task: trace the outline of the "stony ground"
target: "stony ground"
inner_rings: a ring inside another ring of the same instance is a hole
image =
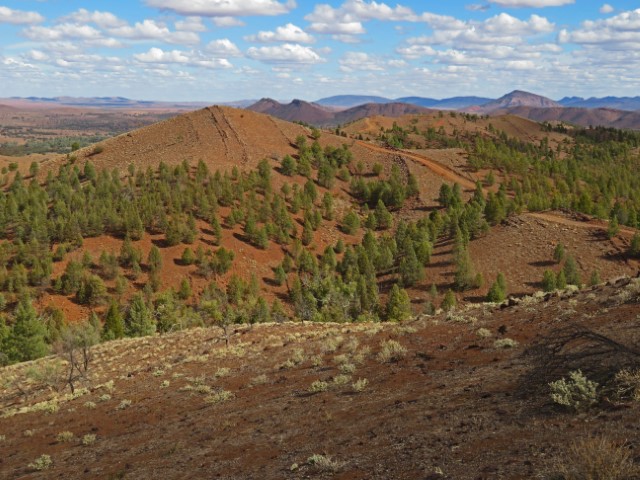
[[[0,372],[0,470],[2,478],[92,478],[169,479],[187,478],[494,479],[548,478],[561,467],[581,463],[567,454],[576,441],[577,450],[592,456],[607,448],[637,459],[640,431],[637,421],[640,404],[617,396],[611,378],[622,368],[637,368],[639,359],[640,280],[624,279],[578,292],[571,291],[512,300],[509,306],[482,305],[461,311],[416,319],[404,324],[279,324],[236,328],[227,349],[217,328],[195,329],[162,336],[113,342],[96,347],[88,381],[73,396],[56,381],[56,357],[6,368]],[[602,385],[600,403],[579,415],[551,402],[548,383],[578,369]],[[49,454],[52,463],[46,470],[36,471],[35,460]],[[579,443],[594,437],[598,443]]]

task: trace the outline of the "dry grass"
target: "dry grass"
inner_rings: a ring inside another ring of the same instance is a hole
[[[549,478],[559,480],[628,480],[637,479],[640,473],[640,469],[633,463],[632,452],[627,445],[614,442],[604,437],[590,438],[575,442],[569,447],[565,455],[557,459],[553,467],[553,473]]]

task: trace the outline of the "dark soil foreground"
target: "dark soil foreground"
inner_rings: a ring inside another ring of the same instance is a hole
[[[550,478],[562,469],[581,468],[585,461],[573,457],[614,459],[616,453],[624,459],[631,474],[615,476],[626,464],[603,466],[610,476],[565,478],[640,478],[633,473],[634,459],[640,456],[640,405],[627,395],[620,396],[612,377],[622,368],[638,368],[640,351],[640,281],[628,278],[582,291],[527,297],[503,306],[485,305],[399,324],[287,324],[237,328],[227,349],[218,329],[198,329],[157,337],[109,342],[95,348],[90,381],[72,397],[68,389],[55,392],[55,357],[0,370],[0,478],[85,479],[291,479],[314,478],[359,479],[515,479]],[[583,412],[574,412],[551,401],[549,383],[577,369],[601,385],[598,404]],[[36,471],[36,459],[49,454],[52,463],[46,470]]]

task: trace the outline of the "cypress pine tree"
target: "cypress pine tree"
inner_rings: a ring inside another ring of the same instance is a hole
[[[156,330],[156,324],[151,311],[147,305],[142,295],[136,294],[131,301],[126,319],[127,332],[129,336],[145,336],[154,334]]]
[[[567,284],[571,285],[580,286],[581,282],[576,261],[572,256],[568,256],[565,262],[563,269],[565,276]]]
[[[397,321],[395,322],[403,321],[409,318],[412,313],[411,311],[410,300],[406,290],[402,289],[395,283],[390,293],[386,308],[386,317],[387,321]]]
[[[105,340],[111,340],[123,338],[125,334],[125,326],[123,318],[118,305],[114,300],[110,304],[105,317],[105,321],[102,333],[102,338]]]
[[[557,287],[557,280],[556,276],[553,271],[549,270],[545,270],[544,275],[543,273],[542,287],[545,292],[550,292],[554,291]]]
[[[6,342],[8,346],[8,355],[10,360],[16,362],[21,362],[36,359],[46,355],[50,349],[45,341],[47,332],[44,324],[38,316],[34,308],[30,299],[22,299],[18,305],[14,313],[14,323]]]

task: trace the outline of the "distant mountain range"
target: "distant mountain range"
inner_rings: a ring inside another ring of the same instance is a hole
[[[312,103],[297,99],[285,105],[273,99],[265,98],[246,108],[256,112],[267,114],[284,120],[303,122],[318,126],[331,126],[342,125],[363,118],[378,115],[392,117],[397,117],[408,114],[428,113],[433,111],[420,106],[397,102],[385,103],[369,103],[346,109],[340,110],[316,103]]]
[[[390,103],[405,103],[433,109],[458,110],[482,106],[486,110],[524,106],[540,108],[570,107],[581,108],[605,108],[632,111],[640,110],[640,97],[618,97],[610,96],[599,98],[566,97],[557,101],[527,92],[517,90],[498,99],[473,96],[463,96],[441,99],[440,100],[426,97],[412,96],[393,99],[377,96],[355,95],[342,95],[323,98],[312,103],[327,107],[342,108],[350,108],[360,105],[371,103],[385,104]],[[501,102],[496,105],[492,102]]]
[[[289,121],[300,121],[319,126],[330,126],[343,125],[364,117],[377,115],[395,117],[407,114],[427,113],[434,110],[457,110],[465,112],[490,115],[514,114],[536,121],[560,121],[582,126],[599,125],[630,129],[640,129],[640,97],[609,97],[598,98],[566,97],[557,101],[518,89],[497,99],[472,96],[464,96],[441,99],[413,96],[392,99],[379,96],[351,95],[342,95],[324,98],[311,102],[300,100],[284,103],[271,99],[224,102],[217,104],[241,108],[245,108],[277,117]],[[209,105],[209,102],[172,102],[133,100],[123,97],[59,97],[0,98],[0,104],[16,108],[48,109],[61,107],[84,108],[159,110],[176,111],[195,110]]]
[[[0,103],[11,106],[37,108],[41,107],[45,108],[58,107],[95,108],[152,109],[190,110],[194,110],[211,105],[211,102],[172,102],[156,101],[134,100],[123,97],[70,97],[66,96],[56,97],[35,97],[14,97],[3,99],[0,98]],[[233,102],[221,103],[219,104],[239,108],[243,108],[254,103],[257,100],[242,100]]]
[[[340,95],[331,97],[323,98],[314,102],[316,104],[328,107],[343,108],[350,108],[361,105],[373,103],[377,104],[400,103],[410,104],[427,108],[438,109],[461,109],[476,105],[485,104],[493,99],[488,98],[471,96],[463,97],[456,97],[439,100],[431,98],[419,97],[416,96],[393,99],[375,96],[349,95]]]

